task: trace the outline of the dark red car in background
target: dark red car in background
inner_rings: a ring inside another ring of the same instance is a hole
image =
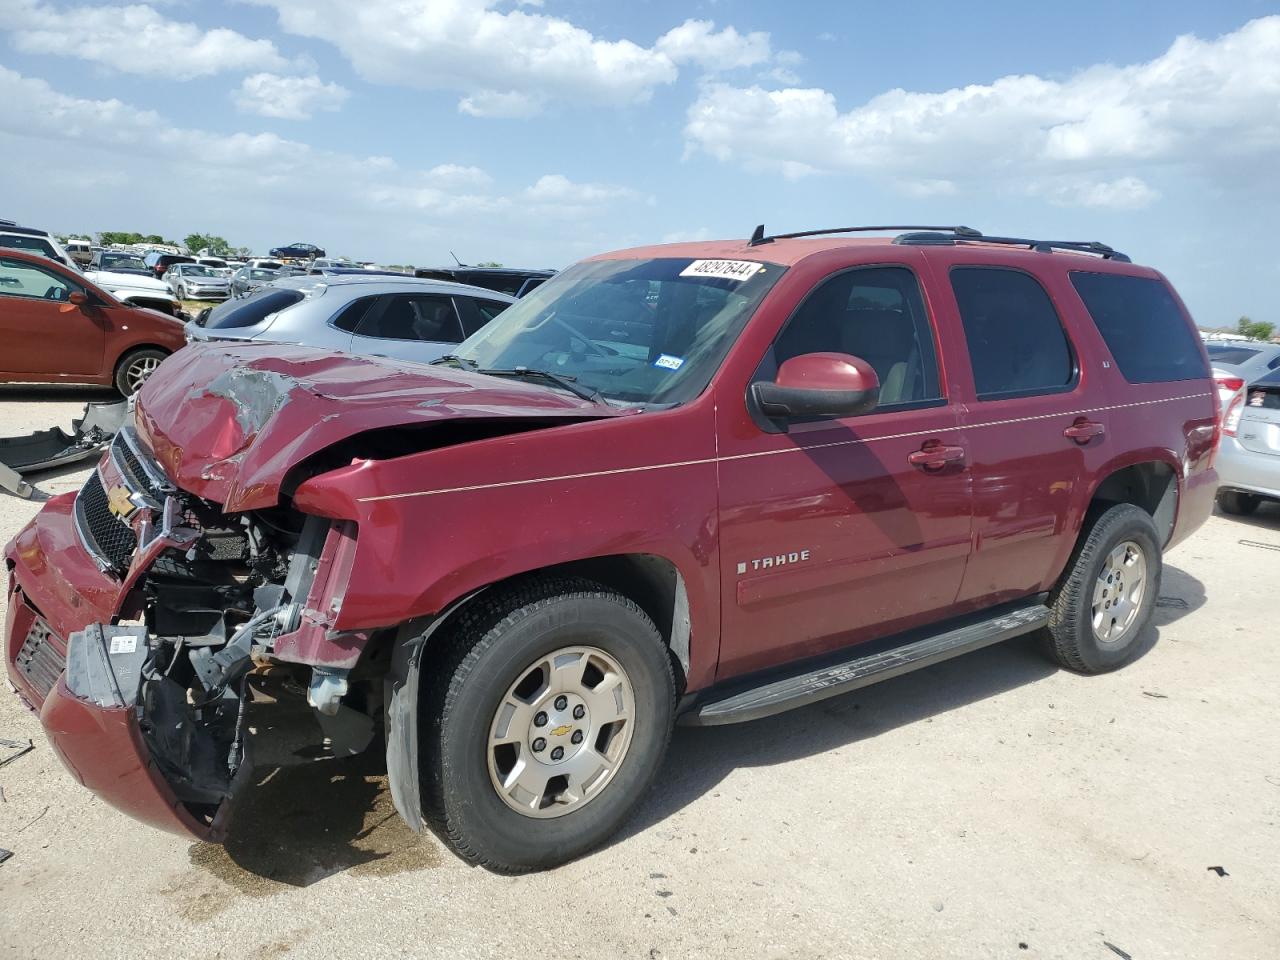
[[[430,367],[268,344],[187,348],[142,389],[133,418],[79,493],[54,497],[9,546],[8,674],[79,781],[131,815],[186,835],[218,838],[252,767],[253,734],[282,742],[280,701],[304,693],[332,754],[385,745],[393,802],[414,830],[431,823],[463,858],[510,872],[555,865],[595,847],[615,831],[658,775],[674,719],[710,725],[757,719],[1035,630],[1055,663],[1085,674],[1115,669],[1138,656],[1159,589],[1163,551],[1195,530],[1213,510],[1220,417],[1205,351],[1180,300],[1162,275],[1101,244],[1036,242],[956,228],[904,228],[891,240],[792,235],[647,247],[597,256],[557,274]]]
[[[153,310],[126,305],[76,272],[42,256],[6,249],[0,251],[0,340],[5,345],[0,354],[0,382],[44,382],[112,385],[125,396],[134,393],[165,357],[184,346],[183,322]]]

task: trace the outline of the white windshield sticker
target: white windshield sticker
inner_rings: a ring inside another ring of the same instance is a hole
[[[762,268],[763,264],[757,262],[734,260],[695,260],[680,272],[680,276],[698,276],[730,279],[740,281],[747,280]]]
[[[109,655],[133,653],[137,650],[138,637],[134,635],[117,635],[110,638]]]
[[[653,366],[673,370],[677,370],[684,364],[684,358],[666,354],[662,354],[653,362]]]

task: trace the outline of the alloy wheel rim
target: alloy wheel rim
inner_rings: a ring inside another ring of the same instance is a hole
[[[130,393],[136,392],[158,367],[160,361],[154,357],[143,357],[132,362],[126,371],[125,378]]]
[[[559,817],[579,809],[601,793],[621,767],[630,748],[635,720],[633,687],[622,665],[604,650],[588,646],[568,646],[549,653],[525,668],[500,700],[491,723],[486,752],[491,783],[504,804],[526,817],[545,819]]]
[[[1096,639],[1103,644],[1115,644],[1126,638],[1133,628],[1144,599],[1147,583],[1147,564],[1145,552],[1136,542],[1129,540],[1116,545],[1108,554],[1096,580],[1092,601],[1092,627]]]

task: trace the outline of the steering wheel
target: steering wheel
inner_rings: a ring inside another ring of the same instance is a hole
[[[619,355],[619,351],[595,343],[557,315],[553,315],[550,319],[570,333],[575,338],[582,341],[590,352],[602,357],[611,358]]]

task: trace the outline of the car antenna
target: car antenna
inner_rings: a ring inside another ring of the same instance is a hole
[[[459,267],[464,267],[468,266],[459,260],[454,252],[450,251],[451,255]]]

